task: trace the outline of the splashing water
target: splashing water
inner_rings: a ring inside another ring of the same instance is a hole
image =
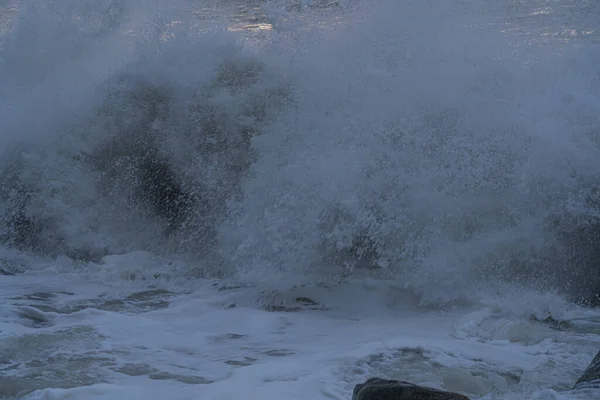
[[[346,398],[357,379],[376,374],[464,392],[475,398],[586,398],[588,392],[569,391],[597,345],[598,315],[590,306],[600,305],[600,186],[600,94],[598,8],[596,2],[546,1],[373,1],[224,2],[218,1],[52,1],[0,0],[0,270],[3,301],[12,307],[0,319],[0,396],[31,396],[107,398],[144,396],[141,386],[170,397],[172,385],[201,385],[203,389],[181,389],[181,398],[236,398],[230,379],[249,382],[261,377],[249,393],[304,398]],[[119,387],[124,377],[150,379]],[[318,391],[304,382],[329,381]]]
[[[598,76],[593,45],[552,51],[542,42],[514,48],[512,36],[501,33],[485,6],[459,2],[433,6],[426,2],[364,6],[346,16],[346,24],[315,41],[310,27],[291,37],[283,32],[258,50],[217,29],[198,34],[190,23],[168,24],[170,14],[156,4],[108,1],[99,3],[21,4],[22,16],[5,43],[3,104],[2,217],[4,228],[1,236],[6,246],[47,256],[65,255],[87,259],[136,250],[200,254],[220,274],[233,272],[243,279],[275,285],[345,276],[362,271],[399,280],[431,301],[461,299],[497,279],[553,288],[590,301],[600,284],[590,277],[597,261],[598,207],[596,175],[599,168]]]
[[[427,2],[406,2],[364,12],[293,67],[296,102],[292,113],[284,114],[266,134],[254,138],[260,155],[244,185],[245,198],[232,206],[238,216],[223,233],[224,243],[237,235],[232,245],[234,262],[256,282],[278,270],[284,281],[291,275],[348,273],[357,268],[378,269],[433,300],[448,300],[468,295],[476,284],[500,279],[555,286],[571,285],[576,295],[589,296],[597,291],[597,283],[588,281],[598,259],[596,243],[597,235],[598,108],[598,73],[593,67],[595,53],[586,48],[553,53],[541,45],[515,50],[500,32],[470,28],[475,19],[482,25],[486,17],[455,4],[433,6]],[[587,276],[585,284],[576,276]]]

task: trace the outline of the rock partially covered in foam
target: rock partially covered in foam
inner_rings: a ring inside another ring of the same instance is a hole
[[[576,383],[575,388],[584,384],[596,384],[600,386],[600,351],[599,351],[586,369]]]
[[[469,400],[466,396],[459,394],[416,385],[408,382],[375,378],[370,378],[362,384],[357,384],[354,389],[352,400]]]

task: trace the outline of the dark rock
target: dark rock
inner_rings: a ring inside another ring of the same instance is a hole
[[[443,391],[416,385],[408,382],[375,378],[370,378],[362,384],[357,384],[354,389],[352,400],[469,400],[467,397],[456,393]]]
[[[600,386],[600,351],[599,351],[586,369],[576,383],[575,387],[585,383],[598,383]]]

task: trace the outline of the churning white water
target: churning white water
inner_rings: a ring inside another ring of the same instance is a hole
[[[600,92],[600,6],[594,1],[545,0],[357,1],[172,1],[140,0],[50,1],[2,0],[0,8],[0,399],[350,399],[353,385],[373,376],[404,380],[467,394],[471,399],[600,399],[598,388],[572,387],[600,347]]]

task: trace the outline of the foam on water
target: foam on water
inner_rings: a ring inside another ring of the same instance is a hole
[[[451,311],[421,308],[416,298],[399,300],[402,290],[383,280],[351,281],[331,287],[311,286],[271,295],[249,288],[229,287],[226,282],[196,281],[185,285],[163,282],[117,286],[90,282],[77,276],[38,276],[4,277],[0,283],[5,307],[1,325],[2,397],[37,399],[143,399],[147,397],[189,399],[267,398],[281,396],[291,399],[312,398],[349,399],[354,384],[371,376],[385,376],[462,392],[477,399],[565,398],[586,400],[586,391],[569,391],[599,345],[598,328],[578,331],[569,325],[581,317],[593,320],[589,310],[563,304],[562,327],[516,316],[499,307],[455,309]],[[24,397],[16,395],[40,389]],[[597,310],[592,316],[600,321]]]
[[[5,307],[0,314],[0,397],[40,399],[117,399],[350,398],[353,384],[372,376],[402,379],[465,393],[475,399],[591,399],[598,389],[571,387],[599,347],[599,310],[573,304],[597,303],[599,254],[600,86],[597,31],[588,19],[599,12],[595,3],[575,8],[562,1],[536,3],[453,1],[313,2],[253,4],[241,10],[221,2],[69,1],[56,2],[8,1],[0,4],[0,132],[0,296]]]

